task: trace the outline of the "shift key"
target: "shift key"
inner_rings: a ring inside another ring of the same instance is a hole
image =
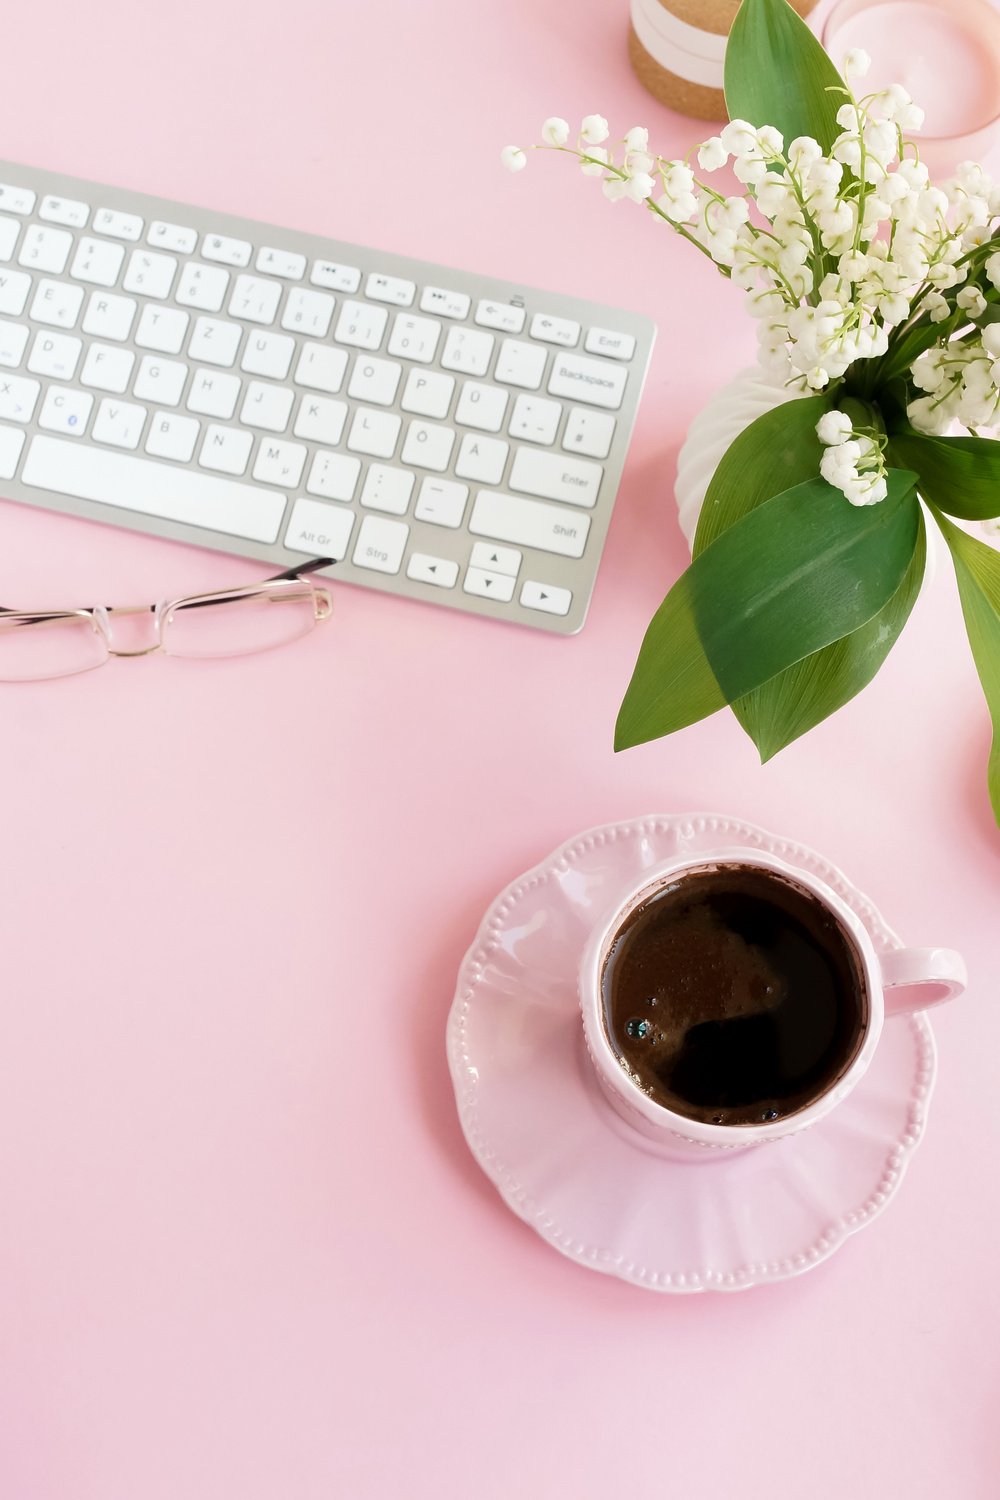
[[[470,533],[577,559],[583,555],[590,527],[590,516],[562,507],[533,500],[524,499],[489,490],[480,490],[477,496],[469,523]]]

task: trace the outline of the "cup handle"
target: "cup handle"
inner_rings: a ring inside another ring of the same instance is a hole
[[[953,950],[942,948],[905,948],[893,950],[881,956],[882,983],[885,994],[885,1009],[887,1017],[926,1009],[961,995],[966,987],[967,974],[964,958]]]

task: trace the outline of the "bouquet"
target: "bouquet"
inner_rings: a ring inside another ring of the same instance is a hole
[[[995,728],[987,778],[994,812],[1000,824],[1000,553],[956,522],[995,522],[1000,512],[1000,444],[989,434],[1000,422],[1000,190],[975,163],[962,163],[952,181],[933,186],[909,133],[919,130],[923,113],[900,86],[865,94],[866,54],[850,52],[842,76],[788,0],[743,0],[726,48],[725,85],[730,124],[679,161],[657,156],[640,126],[611,146],[605,119],[588,115],[573,146],[565,120],[547,119],[538,148],[572,155],[612,201],[629,201],[690,242],[743,291],[759,329],[760,361],[788,397],[755,421],[730,446],[711,481],[700,516],[690,566],[667,595],[648,628],[616,723],[616,750],[669,734],[729,705],[765,760],[841,707],[874,678],[908,619],[923,578],[928,516],[943,534],[953,559],[967,632]],[[515,172],[526,164],[525,151],[507,146],[502,159]],[[723,168],[731,180],[718,187],[710,180]]]

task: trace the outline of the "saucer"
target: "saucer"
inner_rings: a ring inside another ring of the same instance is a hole
[[[658,1292],[731,1291],[790,1278],[818,1265],[887,1207],[922,1136],[936,1067],[931,1025],[921,1013],[886,1022],[873,1062],[848,1098],[824,1121],[780,1141],[703,1163],[672,1161],[618,1116],[599,1089],[583,1040],[577,982],[581,954],[590,930],[645,870],[677,855],[697,857],[724,846],[768,850],[825,881],[865,921],[878,953],[903,946],[870,902],[835,868],[812,851],[740,821],[717,815],[665,815],[609,825],[580,834],[510,885],[492,904],[462,965],[448,1024],[448,1054],[462,1128],[474,1156],[509,1206],[550,1244],[577,1263]]]

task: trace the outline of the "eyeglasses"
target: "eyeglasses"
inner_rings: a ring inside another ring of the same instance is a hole
[[[37,681],[78,674],[104,665],[111,657],[139,657],[159,651],[175,656],[194,659],[238,656],[271,649],[301,637],[332,615],[332,600],[328,590],[314,583],[308,575],[332,562],[319,557],[254,585],[191,596],[151,605],[116,607],[101,606],[57,611],[23,612],[0,608],[0,682]],[[114,621],[117,616],[151,616],[151,631],[145,632],[145,642],[126,649],[117,643]]]

